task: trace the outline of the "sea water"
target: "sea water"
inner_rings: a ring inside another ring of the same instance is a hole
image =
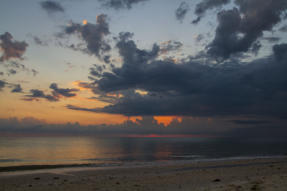
[[[149,162],[160,161],[165,162],[169,161],[192,160],[197,160],[218,159],[256,157],[281,156],[286,155],[287,151],[287,142],[253,142],[235,141],[231,139],[205,138],[161,138],[157,137],[139,138],[132,138],[80,136],[0,136],[0,167],[11,166],[36,165],[64,165],[68,164],[79,165],[85,164],[106,165],[118,165],[131,162]]]

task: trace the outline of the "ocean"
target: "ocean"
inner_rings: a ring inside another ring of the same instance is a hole
[[[83,165],[87,164],[91,165],[100,166],[118,165],[141,162],[152,162],[184,161],[217,160],[227,159],[260,157],[281,156],[287,155],[287,142],[271,142],[249,141],[241,141],[229,139],[207,138],[166,138],[160,137],[126,138],[82,136],[6,136],[8,137],[0,136],[0,167],[31,165]]]

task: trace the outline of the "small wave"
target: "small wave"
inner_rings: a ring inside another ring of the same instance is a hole
[[[121,159],[119,158],[90,158],[86,159],[81,159],[81,161],[118,161]]]
[[[204,158],[204,156],[200,155],[171,155],[172,158],[186,158],[184,159],[191,158],[189,159],[196,158]]]
[[[24,160],[16,159],[0,159],[0,163],[14,162],[21,162]]]

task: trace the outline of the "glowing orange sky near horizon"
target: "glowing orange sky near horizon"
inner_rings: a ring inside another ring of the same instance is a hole
[[[3,91],[1,94],[5,100],[0,98],[0,105],[1,103],[0,112],[0,118],[15,118],[21,119],[29,117],[44,121],[50,124],[56,124],[75,123],[77,122],[83,125],[111,124],[119,124],[129,120],[133,121],[135,124],[138,120],[142,120],[142,117],[128,117],[123,115],[119,115],[103,113],[98,113],[83,111],[79,111],[73,110],[66,108],[66,105],[73,105],[86,108],[98,108],[106,106],[108,104],[95,99],[91,99],[91,97],[95,96],[90,89],[81,87],[79,86],[79,82],[71,82],[70,84],[71,88],[77,88],[80,90],[75,97],[69,98],[63,98],[58,102],[50,102],[44,99],[40,99],[33,101],[23,101],[24,96],[17,94],[12,94],[8,91]],[[181,117],[173,116],[154,116],[154,118],[158,124],[168,125],[174,120],[181,122]]]

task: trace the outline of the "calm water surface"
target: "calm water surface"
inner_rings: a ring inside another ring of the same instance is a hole
[[[286,155],[287,151],[287,143],[282,142],[276,143],[248,142],[241,142],[230,140],[222,140],[207,138],[101,138],[89,136],[68,136],[54,137],[50,136],[28,137],[0,137],[0,166],[31,165],[54,164],[89,164],[89,163],[106,165],[127,162],[143,162],[158,161],[181,160],[192,160],[213,159],[233,157],[248,157],[263,156]]]

